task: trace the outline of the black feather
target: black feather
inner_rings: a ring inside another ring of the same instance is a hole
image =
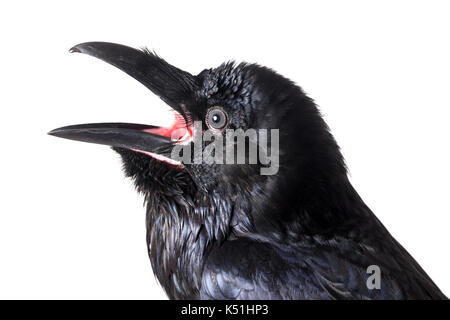
[[[138,190],[145,195],[147,206],[147,234],[148,250],[154,272],[170,298],[179,299],[445,299],[444,295],[410,255],[387,231],[361,199],[348,180],[346,166],[340,150],[313,100],[307,97],[300,87],[269,69],[258,65],[226,63],[217,68],[203,71],[196,78],[195,100],[186,105],[192,120],[203,120],[208,107],[220,105],[231,115],[230,128],[280,128],[280,170],[275,176],[262,176],[250,165],[214,165],[200,164],[176,168],[145,155],[124,149],[116,149],[123,157],[126,174],[134,179]],[[381,270],[381,289],[368,289],[366,268],[371,265],[378,265]]]

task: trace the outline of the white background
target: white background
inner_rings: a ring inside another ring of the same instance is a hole
[[[243,60],[267,65],[297,82],[317,101],[345,155],[351,174],[351,180],[362,197],[391,232],[412,254],[446,294],[450,294],[449,224],[450,220],[449,184],[450,178],[450,97],[449,93],[450,73],[450,9],[446,1],[315,1],[306,2],[260,1],[183,2],[81,1],[3,1],[0,5],[0,98],[1,114],[0,137],[0,298],[111,298],[164,299],[165,295],[153,277],[146,251],[143,200],[134,190],[130,181],[123,178],[119,157],[106,147],[79,143],[47,136],[46,132],[60,126],[78,123],[116,121],[162,124],[170,122],[170,117],[162,102],[134,80],[118,70],[92,57],[67,53],[71,46],[84,41],[110,41],[137,47],[147,46],[178,67],[196,73],[230,59]]]

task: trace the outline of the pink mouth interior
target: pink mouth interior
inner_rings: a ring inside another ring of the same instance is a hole
[[[149,133],[165,136],[178,143],[186,144],[193,140],[193,131],[191,127],[187,125],[185,119],[179,113],[175,112],[174,115],[174,120],[172,124],[167,127],[161,127],[142,130]],[[156,159],[163,162],[179,167],[183,167],[182,163],[162,155],[150,152],[138,150],[133,150],[138,152],[143,153]]]
[[[187,126],[186,122],[183,117],[179,113],[175,112],[174,120],[171,126],[167,127],[161,127],[149,129],[145,129],[144,131],[150,133],[159,135],[167,137],[172,139],[172,141],[179,141],[180,143],[191,138],[192,136],[192,129]]]

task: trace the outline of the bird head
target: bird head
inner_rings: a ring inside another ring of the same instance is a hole
[[[321,116],[314,102],[295,84],[272,70],[255,64],[245,64],[225,63],[216,68],[204,70],[195,76],[171,65],[155,54],[147,50],[140,50],[117,44],[98,42],[90,42],[74,46],[70,51],[90,55],[111,64],[130,75],[162,99],[176,114],[174,123],[168,127],[142,124],[108,123],[73,125],[52,130],[49,134],[64,138],[112,146],[122,156],[126,173],[134,178],[139,191],[147,192],[158,184],[158,188],[176,189],[182,192],[220,192],[234,197],[245,194],[254,199],[253,208],[283,207],[288,203],[298,203],[322,192],[324,186],[332,180],[346,175],[346,169],[338,147]],[[256,137],[243,136],[247,147],[242,155],[243,162],[236,161],[239,153],[235,137],[227,141],[227,133],[235,131],[256,133]],[[255,143],[260,147],[263,139],[266,143],[265,154],[258,153],[256,159],[250,160],[250,144]],[[223,157],[217,157],[220,148],[207,148],[211,143],[221,139],[225,149]],[[229,148],[236,150],[228,162],[226,153]],[[152,119],[142,119],[145,124]]]

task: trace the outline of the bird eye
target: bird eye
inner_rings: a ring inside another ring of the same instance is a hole
[[[209,109],[206,116],[206,123],[209,129],[213,130],[214,131],[220,131],[224,129],[228,124],[228,118],[227,114],[223,109],[223,108],[218,106],[214,106]]]

